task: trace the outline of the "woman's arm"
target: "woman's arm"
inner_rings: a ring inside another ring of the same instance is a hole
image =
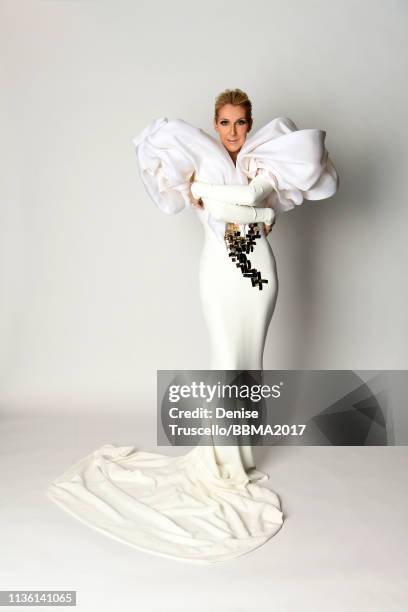
[[[267,198],[274,189],[274,185],[262,175],[258,174],[248,185],[224,185],[208,183],[204,183],[199,181],[194,181],[191,186],[191,192],[196,199],[203,198],[209,198],[213,200],[219,200],[225,203],[244,205],[252,205]]]
[[[243,224],[254,223],[264,223],[268,225],[272,224],[275,218],[275,211],[271,208],[267,207],[263,208],[258,208],[248,205],[240,205],[204,198],[204,203],[205,207],[216,220],[231,223]]]

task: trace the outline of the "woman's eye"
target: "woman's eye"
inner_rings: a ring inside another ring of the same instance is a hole
[[[222,120],[221,119],[220,124],[224,126],[229,124],[227,120]],[[242,125],[246,124],[246,122],[245,120],[239,120],[236,122],[240,125]]]

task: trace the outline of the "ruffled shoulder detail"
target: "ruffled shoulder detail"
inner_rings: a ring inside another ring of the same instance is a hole
[[[169,214],[177,213],[186,208],[192,207],[190,185],[193,173],[198,173],[203,180],[223,183],[231,179],[230,172],[226,159],[227,153],[220,144],[203,130],[192,125],[181,119],[170,119],[163,117],[152,121],[132,140],[137,156],[140,175],[143,183],[149,195],[162,211]]]
[[[179,119],[169,120],[165,118],[159,118],[154,120],[145,127],[139,135],[132,140],[137,156],[140,175],[143,183],[149,195],[162,211],[169,214],[177,213],[191,205],[190,192],[190,180],[196,168],[193,159],[189,154],[185,143],[198,137],[198,129]]]
[[[268,123],[252,135],[249,135],[237,158],[237,164],[250,181],[260,172],[272,182],[275,188],[267,202],[271,206],[278,212],[283,212],[289,210],[302,203],[304,199],[311,200],[318,200],[330,197],[337,191],[339,182],[338,174],[330,158],[325,145],[326,131],[319,129],[299,129],[291,119],[284,117],[278,117]]]

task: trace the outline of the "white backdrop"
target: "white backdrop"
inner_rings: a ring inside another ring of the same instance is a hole
[[[408,262],[406,177],[407,151],[406,20],[408,11],[406,1],[303,1],[165,2],[1,0],[0,9],[1,98],[0,331],[0,399],[3,411],[82,409],[154,407],[156,369],[199,369],[209,367],[209,346],[198,294],[198,261],[203,238],[201,226],[193,211],[169,217],[158,210],[142,188],[131,140],[153,117],[181,118],[212,133],[213,99],[225,88],[242,87],[253,101],[254,130],[278,115],[290,116],[300,128],[316,127],[327,130],[326,144],[340,175],[340,190],[333,199],[304,205],[280,217],[269,238],[277,260],[280,288],[277,305],[266,343],[264,367],[287,369],[408,369],[408,296],[405,270]]]

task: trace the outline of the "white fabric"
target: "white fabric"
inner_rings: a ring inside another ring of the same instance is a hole
[[[248,205],[238,205],[207,198],[203,198],[205,208],[214,220],[223,222],[234,223],[244,227],[248,224],[253,223],[261,223],[272,224],[275,214],[272,208],[258,208]]]
[[[217,185],[195,181],[191,184],[191,192],[195,198],[208,198],[224,202],[242,205],[254,205],[262,202],[273,192],[274,188],[271,180],[259,173],[248,185]]]
[[[107,444],[79,461],[49,485],[47,492],[49,498],[78,519],[109,536],[145,551],[183,561],[205,564],[216,564],[250,552],[263,544],[279,531],[283,523],[283,515],[278,495],[263,484],[269,477],[257,470],[250,446],[222,446],[221,441],[214,439],[214,446],[197,446],[184,455],[172,457],[127,446],[119,447]],[[251,255],[252,264],[269,280],[263,290],[254,289],[228,259],[224,245],[220,244],[210,227],[204,224],[205,240],[199,268],[199,288],[204,317],[210,335],[211,357],[210,368],[214,370],[262,370],[263,345],[276,302],[278,286],[275,260],[268,240],[263,235]]]
[[[264,208],[260,207],[256,208],[252,204],[260,206],[272,192],[274,188],[270,180],[261,175],[257,175],[248,185],[218,185],[196,181],[192,182],[191,189],[192,195],[197,199],[201,198],[204,201],[205,207],[213,219],[217,221],[232,222],[244,226],[250,223],[262,223],[271,224],[276,215],[272,208]]]
[[[256,470],[251,445],[223,446],[215,438],[212,446],[197,446],[183,456],[175,457],[107,444],[80,460],[48,486],[47,493],[49,498],[80,520],[112,537],[145,551],[188,562],[214,564],[245,554],[263,544],[282,527],[283,515],[278,495],[261,483],[269,477]],[[333,192],[336,177],[323,148],[324,134],[318,130],[307,130],[293,139],[293,134],[280,135],[279,131],[291,130],[290,120],[277,119],[265,126],[274,143],[260,130],[238,155],[239,163],[235,166],[225,149],[203,132],[179,120],[159,119],[150,124],[135,141],[142,179],[155,203],[167,213],[177,212],[191,204],[189,183],[193,174],[198,183],[243,185],[255,177],[258,168],[275,187],[267,199],[276,210],[306,193],[321,196]],[[274,254],[263,233],[251,255],[251,264],[269,281],[260,292],[229,260],[225,246],[218,239],[225,224],[206,210],[196,209],[204,228],[204,246],[200,261],[200,297],[211,346],[211,370],[262,370],[264,343],[277,298],[278,284]],[[251,207],[208,198],[204,202],[229,205],[231,215],[241,212],[252,215]],[[264,158],[259,155],[259,147],[273,152]],[[271,196],[283,189],[272,202]],[[296,152],[297,162],[290,163]],[[289,178],[294,182],[286,189]]]

